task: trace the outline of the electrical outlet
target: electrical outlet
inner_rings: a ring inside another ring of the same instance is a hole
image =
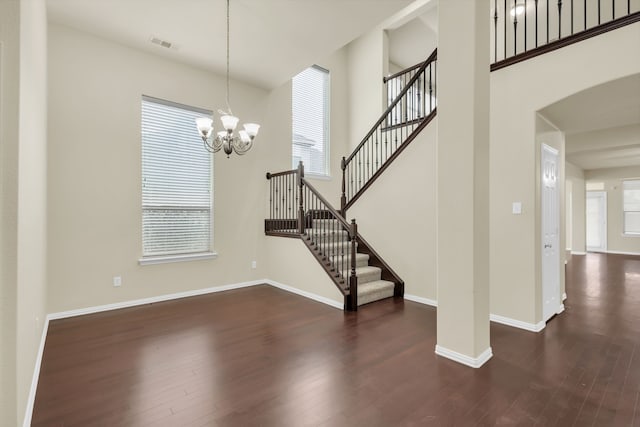
[[[120,287],[122,284],[122,280],[121,276],[114,276],[113,279],[113,286],[116,287]]]
[[[257,267],[257,263],[256,261],[252,261],[251,266],[252,269],[256,269]]]

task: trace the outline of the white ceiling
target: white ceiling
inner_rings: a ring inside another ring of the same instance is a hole
[[[277,87],[314,62],[340,48],[414,1],[412,0],[231,0],[231,76],[267,89]],[[140,49],[223,74],[225,70],[226,1],[222,0],[47,0],[50,21],[82,30]],[[160,47],[149,42],[152,36],[171,42],[175,46],[169,49]]]
[[[640,124],[625,126],[581,133],[566,134],[566,160],[586,170],[640,165]]]
[[[640,73],[599,85],[566,98],[544,109],[540,112],[566,134],[566,160],[586,170],[592,169],[640,165]]]

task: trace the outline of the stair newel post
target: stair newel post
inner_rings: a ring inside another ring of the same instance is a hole
[[[297,183],[299,190],[299,200],[298,223],[298,230],[301,235],[305,233],[304,208],[303,184],[304,172],[304,167],[302,161],[300,161],[298,166],[297,175]]]
[[[347,309],[350,311],[357,311],[358,305],[358,280],[356,274],[356,253],[357,231],[357,227],[356,220],[352,219],[351,223],[350,232],[350,238],[351,242],[350,255],[351,272],[349,280],[350,295],[349,296],[349,305]]]
[[[346,180],[345,176],[346,166],[346,160],[344,156],[343,155],[341,162],[342,175],[341,198],[340,202],[341,206],[340,212],[344,217],[346,214],[345,210],[346,202]]]

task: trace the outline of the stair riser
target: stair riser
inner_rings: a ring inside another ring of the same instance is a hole
[[[344,255],[346,257],[350,255],[351,249],[351,244],[338,244],[334,243],[322,244],[318,244],[313,246],[314,249],[320,249],[325,255],[330,256],[340,256]],[[356,250],[357,252],[357,245]]]
[[[386,290],[378,292],[358,296],[358,306],[359,306],[387,298],[390,298],[394,296],[394,289],[389,289],[391,290]]]
[[[350,270],[351,266],[351,258],[347,256],[345,256],[341,261],[340,257],[337,257],[337,259],[332,256],[330,259],[331,262],[340,262],[344,265],[346,265]],[[368,261],[369,260],[365,259],[356,258],[356,268],[364,267],[368,266]]]
[[[377,269],[379,270],[375,271],[364,273],[357,274],[358,282],[359,285],[362,284],[379,280],[381,279],[381,270]],[[350,274],[350,269],[348,269],[343,273],[344,277],[348,277]]]

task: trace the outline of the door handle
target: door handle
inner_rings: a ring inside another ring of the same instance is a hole
[[[544,246],[545,250],[547,248],[552,248],[552,245],[550,244],[545,244]]]

